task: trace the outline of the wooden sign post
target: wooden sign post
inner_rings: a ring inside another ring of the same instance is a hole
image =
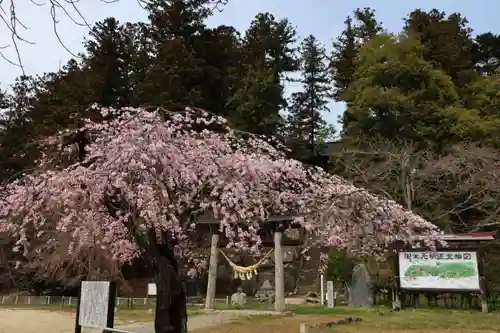
[[[114,327],[114,317],[116,301],[116,285],[114,282],[104,281],[82,281],[81,284],[77,304],[75,327],[75,333],[82,333],[82,327],[98,328],[102,329]]]

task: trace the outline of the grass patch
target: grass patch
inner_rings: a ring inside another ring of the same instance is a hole
[[[270,316],[256,316],[243,318],[234,323],[207,329],[196,330],[196,333],[269,333],[298,332],[301,323],[308,323],[310,326],[309,333],[370,333],[374,332],[387,333],[401,333],[405,332],[420,333],[440,333],[444,332],[451,333],[479,333],[500,332],[500,313],[490,313],[486,314],[473,311],[463,311],[443,309],[422,309],[406,310],[399,312],[391,312],[386,308],[353,309],[340,307],[333,309],[323,308],[315,306],[305,306],[295,308],[295,316],[282,317]],[[340,325],[327,328],[326,324],[350,316],[362,318],[362,322]]]

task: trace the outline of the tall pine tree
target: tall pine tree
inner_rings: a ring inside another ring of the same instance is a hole
[[[0,109],[1,114],[0,121],[0,184],[18,178],[21,174],[34,166],[34,162],[39,156],[40,151],[33,143],[34,128],[37,124],[29,118],[37,88],[37,81],[31,77],[24,75],[16,79],[15,83],[11,87],[11,92],[2,94]]]
[[[353,79],[353,76],[356,70],[356,59],[362,45],[372,39],[383,30],[381,23],[376,20],[375,11],[369,8],[358,9],[353,12],[354,19],[349,15],[345,21],[345,28],[333,43],[333,48],[329,65],[332,77],[334,91],[333,92],[334,100],[349,103],[349,101],[344,93]],[[341,120],[345,130],[351,121],[349,113],[344,112]]]
[[[131,104],[131,97],[133,89],[132,81],[130,76],[133,72],[132,63],[132,58],[134,51],[134,47],[132,40],[129,36],[125,27],[120,25],[118,21],[114,18],[108,18],[103,21],[97,23],[92,29],[90,34],[92,38],[85,41],[84,44],[86,51],[83,66],[88,72],[90,85],[95,92],[96,102],[103,106],[116,107],[127,106]]]
[[[150,37],[156,46],[158,52],[160,50],[164,42],[174,38],[181,38],[190,47],[194,42],[194,38],[206,29],[205,20],[212,14],[207,6],[211,1],[209,0],[149,0],[145,7],[148,12],[148,17],[150,21]]]
[[[277,20],[271,13],[259,13],[254,19],[245,33],[242,44],[243,76],[242,80],[238,83],[233,95],[228,104],[229,108],[235,111],[231,119],[241,129],[254,133],[275,135],[282,131],[283,121],[280,113],[286,106],[286,100],[284,94],[284,83],[287,75],[297,70],[298,66],[296,55],[296,49],[293,45],[296,39],[296,32],[287,19]],[[252,119],[251,123],[243,120],[243,119]]]
[[[195,47],[196,40],[206,29],[204,21],[209,14],[205,6],[208,0],[155,0],[148,2],[146,8],[149,13],[150,25],[148,33],[153,47],[153,51],[156,56],[151,61],[151,66],[146,74],[144,82],[138,87],[135,93],[136,104],[161,106],[174,110],[183,109],[187,106],[203,107],[203,84],[202,75],[204,60],[198,57]]]
[[[257,67],[264,68],[271,71],[275,82],[280,82],[286,74],[296,71],[298,67],[296,56],[296,47],[293,46],[296,41],[296,31],[287,19],[277,20],[271,13],[258,13],[245,33],[243,44],[244,56],[246,63]]]
[[[283,120],[279,112],[278,106],[281,105],[283,97],[283,86],[275,82],[273,73],[268,70],[255,68],[251,66],[247,66],[246,73],[238,84],[238,88],[228,101],[227,106],[234,111],[230,118],[233,125],[238,129],[253,133],[272,136],[276,135],[283,124]]]
[[[302,90],[292,94],[287,127],[288,141],[290,147],[294,153],[298,158],[310,158],[318,153],[317,149],[324,143],[325,138],[331,134],[331,127],[328,126],[322,117],[321,113],[329,110],[328,105],[331,95],[331,91],[330,80],[326,60],[326,50],[312,34],[302,42],[300,50],[300,68],[302,76]]]
[[[345,27],[344,31],[336,39],[333,44],[333,50],[331,58],[330,67],[332,74],[334,89],[334,94],[335,100],[339,101],[343,100],[342,94],[353,79],[353,75],[355,71],[355,60],[358,53],[359,46],[357,40],[357,34],[351,17],[347,17],[344,23]]]
[[[155,56],[151,60],[143,82],[139,86],[135,93],[135,104],[158,105],[174,110],[182,109],[187,106],[193,106],[208,109],[215,113],[227,115],[224,109],[235,85],[241,73],[240,69],[239,37],[233,28],[223,26],[211,29],[206,26],[205,21],[212,13],[210,5],[213,0],[154,0],[149,2],[147,8],[149,12],[150,26],[148,30],[146,41],[152,45],[152,52]]]

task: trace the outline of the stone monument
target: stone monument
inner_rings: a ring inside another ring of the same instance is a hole
[[[348,302],[348,306],[353,307],[368,307],[373,305],[373,300],[371,288],[371,278],[365,265],[363,264],[359,264],[354,267],[352,274],[352,283],[349,292]]]
[[[240,286],[237,290],[237,292],[232,295],[231,298],[231,305],[242,306],[243,306],[246,304],[247,296],[243,291],[243,290]]]
[[[262,301],[267,300],[274,295],[274,283],[270,282],[274,280],[274,272],[265,271],[260,274],[259,279],[261,281],[263,281],[256,293],[255,295],[258,300]]]

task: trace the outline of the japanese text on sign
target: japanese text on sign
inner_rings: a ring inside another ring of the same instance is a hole
[[[408,260],[426,260],[430,259],[439,260],[471,260],[472,254],[468,252],[453,252],[447,253],[439,252],[441,253],[423,252],[404,252],[404,258]]]
[[[110,291],[110,282],[106,281],[83,281],[81,285],[80,299],[79,320],[78,324],[82,326],[99,328],[106,327],[109,308],[108,310]]]

